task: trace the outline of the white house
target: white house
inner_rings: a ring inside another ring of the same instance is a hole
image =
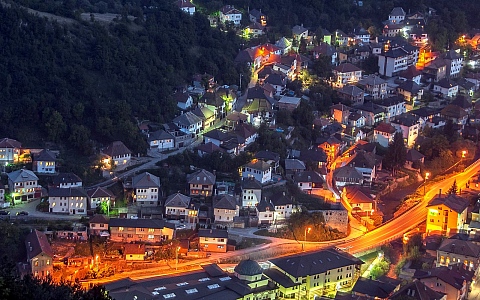
[[[246,178],[242,180],[242,207],[255,207],[260,202],[262,193],[262,184],[254,178],[252,177],[250,178]]]
[[[63,213],[71,215],[86,215],[87,211],[87,206],[88,196],[84,189],[80,187],[81,188],[49,188],[49,212],[56,213]]]
[[[354,65],[350,63],[345,63],[338,65],[333,71],[334,75],[336,79],[336,84],[337,84],[339,88],[348,83],[355,83],[359,81],[362,76],[362,70]]]
[[[195,12],[195,5],[189,0],[178,0],[177,2],[176,0],[176,5],[183,11],[191,15],[193,15]]]
[[[406,14],[402,7],[394,7],[388,17],[390,23],[401,23],[404,19],[405,21]]]
[[[179,127],[183,132],[188,133],[198,134],[200,131],[202,127],[202,119],[196,115],[191,112],[186,112],[177,117],[173,119],[173,123]]]
[[[153,132],[149,133],[147,140],[147,141],[149,145],[150,149],[156,149],[160,152],[161,152],[165,150],[170,150],[175,148],[175,138],[171,133],[167,132],[164,130],[160,130]]]
[[[439,93],[443,95],[445,97],[453,98],[454,97],[458,94],[459,89],[458,84],[446,78],[443,78],[443,79],[435,83],[434,84],[434,91]]]
[[[275,220],[275,209],[273,204],[271,201],[267,201],[264,197],[259,203],[256,208],[258,220],[259,225],[260,224],[273,224]]]
[[[318,173],[314,171],[301,171],[294,175],[294,181],[300,190],[305,193],[310,194],[315,191],[318,190],[322,190],[325,182],[322,176]]]
[[[8,182],[9,190],[11,191],[13,200],[16,201],[25,201],[33,199],[41,196],[41,187],[38,183],[38,178],[32,171],[24,169],[20,169],[7,174],[8,178]]]
[[[134,200],[139,206],[154,207],[158,205],[159,203],[160,186],[161,186],[159,177],[158,177],[147,172],[144,172],[132,178],[132,186],[134,190]]]
[[[418,137],[420,130],[420,123],[419,118],[415,115],[406,113],[396,117],[395,120],[391,120],[391,125],[395,127],[398,131],[402,132],[405,143],[408,148],[414,147],[415,142]]]
[[[81,187],[83,184],[82,180],[80,177],[73,173],[60,173],[54,177],[52,181],[54,187],[60,188]]]
[[[229,22],[233,22],[234,25],[240,25],[242,18],[242,13],[237,9],[235,9],[233,5],[226,5],[220,9],[220,22],[224,23]]]
[[[388,77],[392,77],[407,69],[409,65],[408,64],[409,53],[405,49],[401,47],[396,47],[384,52],[378,56],[379,73]]]
[[[377,105],[385,109],[385,120],[389,120],[393,118],[406,112],[406,105],[404,100],[402,96],[395,96],[393,97],[385,98],[378,102],[377,101]]]
[[[238,205],[235,197],[231,195],[225,194],[217,195],[213,200],[213,209],[214,211],[215,223],[221,223],[227,226],[233,224],[234,218],[235,217],[239,216],[239,205]]]
[[[101,187],[96,187],[98,188],[88,190],[87,193],[90,203],[90,209],[95,209],[100,205],[103,203],[106,203],[107,207],[112,207],[110,206],[114,205],[115,199],[115,197],[112,192],[105,188]]]
[[[56,160],[56,154],[51,151],[47,149],[43,149],[42,151],[35,155],[34,154],[33,161],[33,168],[37,173],[46,174],[55,174],[56,170],[55,168]]]
[[[110,161],[115,165],[125,165],[130,161],[132,152],[125,146],[123,142],[119,141],[114,141],[102,151],[103,154],[107,156]]]
[[[378,143],[383,147],[387,148],[390,143],[393,142],[393,139],[397,129],[390,124],[389,123],[381,122],[375,127],[374,132],[374,141]]]
[[[165,200],[165,214],[168,219],[177,219],[184,220],[188,219],[190,207],[191,198],[178,192],[171,195]]]
[[[450,78],[455,78],[459,76],[463,66],[463,59],[462,55],[461,55],[454,50],[450,50],[445,54],[444,59],[447,64],[447,76]]]
[[[272,177],[272,170],[271,165],[261,160],[256,160],[256,159],[241,167],[241,174],[242,178],[248,178],[252,177],[259,181],[262,185],[270,181]]]
[[[178,92],[174,94],[174,99],[176,100],[177,104],[177,105],[181,110],[185,110],[190,109],[193,103],[193,98],[188,93],[184,92]],[[180,0],[182,1],[184,0]]]
[[[370,75],[362,79],[357,83],[363,87],[364,91],[371,95],[374,99],[382,99],[386,97],[387,95],[387,82],[378,76],[376,75]]]
[[[20,155],[21,143],[16,140],[8,138],[2,138],[0,141],[0,163],[4,165],[7,163],[12,163],[17,161]]]
[[[281,222],[289,218],[293,213],[297,211],[297,210],[294,206],[294,202],[292,198],[287,196],[285,192],[281,193],[283,194],[275,194],[271,199],[271,203],[273,204],[275,212],[275,223],[277,222]]]

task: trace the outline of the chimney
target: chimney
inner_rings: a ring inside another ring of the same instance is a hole
[[[442,189],[439,189],[439,197],[443,196],[442,195]]]

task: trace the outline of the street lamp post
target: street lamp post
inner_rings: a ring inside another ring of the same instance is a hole
[[[306,237],[308,232],[309,233],[311,231],[311,227],[306,227],[304,231],[304,241],[302,249],[302,251],[305,251]]]
[[[426,172],[424,178],[424,197],[426,193],[426,181],[428,178],[430,174],[429,172]]]
[[[180,246],[179,246],[177,247],[176,248],[176,270],[178,270],[178,253],[180,249]]]

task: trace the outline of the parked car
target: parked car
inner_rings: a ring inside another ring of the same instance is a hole
[[[9,215],[10,213],[10,211],[2,210],[0,210],[0,215]]]
[[[19,216],[28,216],[29,213],[26,211],[19,211],[21,212],[17,212],[16,215]]]

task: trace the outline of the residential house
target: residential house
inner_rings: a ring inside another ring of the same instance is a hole
[[[438,57],[432,61],[425,66],[422,71],[423,73],[423,77],[424,77],[426,81],[434,82],[435,81],[439,81],[446,78],[447,74],[447,62],[442,58]]]
[[[48,192],[49,212],[54,213],[60,213],[72,215],[87,215],[88,195],[85,190],[81,187],[77,187],[73,188],[71,187],[69,188],[50,188]]]
[[[406,14],[402,7],[394,7],[388,17],[389,22],[392,23],[396,23],[396,24],[400,23],[405,20]]]
[[[99,214],[95,214],[89,221],[89,234],[92,235],[98,235],[108,233],[109,227],[109,219],[105,215]]]
[[[339,98],[350,102],[353,106],[360,105],[364,104],[364,96],[365,92],[360,88],[354,85],[346,85],[341,88],[341,89],[337,90],[337,95],[338,93]],[[338,104],[335,106],[343,106],[343,104]]]
[[[220,22],[224,23],[231,22],[236,26],[240,25],[242,18],[242,12],[237,9],[232,5],[224,5],[220,10]]]
[[[331,46],[331,44],[326,42],[322,42],[318,44],[320,45],[315,46],[311,51],[313,58],[318,59],[322,56],[330,57],[330,61],[332,65],[336,65],[337,63],[338,57],[338,53],[334,46]]]
[[[174,136],[174,143],[175,147],[180,148],[184,147],[188,145],[189,145],[195,141],[195,136],[197,136],[193,133],[188,132],[181,128],[177,125],[172,122],[164,124],[163,123],[163,127],[165,131],[173,136]],[[166,141],[165,144],[167,144]]]
[[[326,154],[323,150],[316,148],[313,149],[303,150],[300,153],[299,159],[307,165],[311,165],[313,167],[320,170],[318,171],[320,172],[325,171],[325,168],[327,164],[327,156]],[[339,148],[343,148],[343,144],[341,143]]]
[[[3,138],[1,139],[0,140],[0,163],[3,165],[11,163],[17,162],[19,158],[21,147],[21,143],[16,140],[8,138]]]
[[[8,186],[12,196],[12,200],[16,202],[21,201],[28,201],[37,198],[41,197],[41,187],[38,183],[38,178],[32,171],[24,169],[20,169],[15,171],[14,171],[7,174],[8,180]]]
[[[192,96],[185,92],[178,92],[174,94],[174,98],[177,104],[177,108],[178,107],[182,110],[188,110],[193,104],[193,100]],[[181,0],[179,1],[183,1],[185,0]]]
[[[374,129],[374,133],[373,140],[378,143],[383,147],[387,148],[393,141],[394,136],[397,130],[390,123],[380,122]]]
[[[147,253],[145,248],[145,244],[124,244],[124,248],[123,252],[126,261],[144,261]]]
[[[453,98],[458,94],[459,88],[457,83],[446,78],[444,78],[439,81],[434,83],[434,87],[432,91],[440,93],[444,97]]]
[[[168,150],[174,149],[176,148],[175,143],[175,137],[170,133],[162,129],[149,133],[148,136],[147,141],[149,145],[150,149],[154,149],[160,151],[158,152],[162,152]]]
[[[190,206],[191,198],[178,192],[169,196],[165,201],[164,208],[165,206],[165,214],[167,219],[187,220],[189,215]]]
[[[285,192],[281,192],[283,193],[278,193],[273,195],[271,198],[270,202],[274,205],[275,215],[275,223],[280,222],[282,222],[289,218],[293,213],[297,211],[297,210],[294,206],[294,204],[293,197],[288,197]]]
[[[269,182],[272,178],[272,167],[267,163],[261,160],[257,160],[255,159],[243,166],[242,166],[240,171],[241,173],[242,178],[246,178],[253,177],[257,180],[262,184],[265,184]]]
[[[202,125],[201,130],[203,131],[209,128],[214,124],[215,118],[215,114],[214,112],[215,108],[211,108],[206,105],[198,105],[192,112],[199,117],[202,121]]]
[[[276,171],[279,166],[280,156],[278,153],[271,151],[265,150],[267,151],[262,150],[255,153],[255,158],[258,159],[262,160],[268,163],[272,166],[274,172],[275,171]]]
[[[273,97],[273,93],[266,90],[259,86],[247,89],[247,101],[246,105],[242,109],[242,113],[249,115],[248,121],[256,127],[260,126],[261,123],[270,121],[273,117],[274,113],[274,108],[276,105],[276,101]]]
[[[198,231],[199,243],[199,247],[201,251],[214,252],[227,252],[228,234],[228,230],[214,229],[201,229]]]
[[[468,117],[468,113],[461,107],[457,105],[453,104],[449,104],[444,108],[440,111],[440,115],[446,119],[451,120],[454,124],[465,125],[467,121]]]
[[[89,201],[90,209],[95,209],[103,203],[105,203],[108,209],[113,205],[114,207],[115,201],[115,196],[111,191],[106,188],[100,187],[96,187],[98,188],[91,189],[87,191],[87,193]]]
[[[132,186],[134,190],[134,202],[136,202],[138,206],[151,207],[155,207],[159,205],[160,188],[161,184],[160,182],[160,178],[148,172],[144,172],[137,175],[132,178]]]
[[[191,112],[186,112],[173,119],[173,123],[179,127],[182,131],[186,133],[197,134],[199,133],[202,127],[202,119],[193,113]]]
[[[436,267],[444,266],[448,267],[452,265],[462,264],[470,271],[477,273],[480,263],[480,245],[472,241],[468,240],[459,239],[453,238],[443,240],[440,246],[437,251]]]
[[[348,118],[350,114],[350,109],[348,106],[341,104],[336,104],[331,106],[331,114],[334,120],[339,123],[344,125],[348,124]]]
[[[463,66],[463,56],[458,53],[458,52],[454,50],[450,50],[445,53],[444,58],[444,59],[447,64],[447,70],[446,70],[448,78],[455,78],[459,77]]]
[[[265,34],[265,31],[266,27],[256,22],[254,22],[248,25],[244,28],[244,32],[247,36],[255,38]]]
[[[275,46],[277,46],[280,50],[281,48],[281,54],[284,55],[289,53],[292,48],[292,42],[288,39],[284,37],[282,37],[282,38],[277,41],[276,40]]]
[[[372,102],[371,102],[360,105],[356,107],[358,113],[361,113],[366,118],[366,122],[365,122],[367,126],[373,126],[384,120],[387,114],[384,108]]]
[[[418,84],[414,81],[411,80],[407,80],[397,86],[396,90],[398,94],[402,96],[405,100],[406,101],[411,103],[410,105],[410,109],[408,110],[412,110],[415,106],[415,103],[421,99],[423,95],[423,88]]]
[[[376,104],[384,109],[386,113],[385,119],[390,120],[406,112],[406,106],[404,98],[401,96],[392,96],[394,97],[385,98],[377,102],[376,103]]]
[[[472,82],[464,78],[457,78],[456,81],[459,87],[459,93],[462,94],[472,97],[477,89],[477,88],[474,82]]]
[[[342,202],[347,209],[351,212],[364,214],[371,215],[375,211],[376,207],[375,199],[373,198],[369,189],[356,185],[349,185],[343,187],[342,192]]]
[[[387,82],[376,75],[369,75],[369,76],[362,78],[358,83],[363,89],[366,93],[370,94],[375,100],[378,99],[382,99],[386,97],[387,95]]]
[[[124,242],[122,243],[140,242],[159,243],[163,241],[174,239],[175,229],[175,224],[159,219],[139,219],[117,218],[111,218],[109,222],[110,236],[110,240],[114,242]]]
[[[375,154],[373,153],[362,150],[359,150],[354,153],[346,163],[346,165],[349,165],[355,168],[362,174],[364,183],[371,185],[376,177],[376,169]]]
[[[318,172],[312,171],[300,171],[294,175],[293,179],[296,184],[301,191],[308,194],[314,193],[315,191],[324,189],[325,180]]]
[[[412,298],[418,300],[447,300],[447,296],[444,293],[438,292],[434,290],[418,280],[415,280],[403,286],[397,291],[391,295],[389,299],[394,300],[399,300],[407,298]]]
[[[425,156],[413,148],[407,151],[406,160],[406,166],[410,167],[411,168],[415,168],[419,169],[420,167],[424,162],[424,160]]]
[[[340,88],[347,84],[357,83],[362,77],[362,70],[354,65],[350,63],[343,63],[334,68],[333,73],[334,73],[336,85]]]
[[[402,47],[395,47],[381,53],[378,57],[379,72],[380,74],[388,77],[392,77],[397,75],[408,68],[409,64],[408,63],[409,53]]]
[[[302,25],[295,25],[292,29],[293,38],[299,41],[302,39],[306,39],[308,36],[308,29],[304,28],[302,23]]]
[[[387,37],[395,37],[400,35],[404,32],[405,24],[401,23],[391,23],[393,24],[388,24],[384,25],[383,30],[383,35]]]
[[[421,128],[420,123],[418,116],[409,113],[405,113],[398,116],[393,120],[391,122],[392,126],[396,128],[400,133],[401,131],[404,139],[405,145],[409,148],[413,147],[418,137]]]
[[[438,292],[446,294],[446,299],[459,299],[464,300],[468,298],[474,276],[474,272],[467,269],[462,265],[460,264],[456,266],[448,267],[443,266],[431,269],[420,269],[416,270],[413,277],[432,289]]]
[[[315,144],[317,148],[322,149],[323,151],[327,156],[327,162],[333,162],[338,156],[341,152],[342,148],[342,142],[334,136],[329,136],[331,137],[319,137],[315,140]]]
[[[235,197],[231,195],[225,194],[221,194],[223,195],[218,195],[214,197],[213,202],[214,215],[216,224],[222,224],[226,226],[230,226],[233,225],[234,217],[239,217],[239,205],[238,205]]]
[[[348,125],[353,127],[358,128],[364,127],[366,122],[366,118],[362,115],[358,113],[354,112],[349,115],[348,121]]]
[[[258,224],[264,224],[268,225],[276,223],[275,222],[275,208],[272,202],[267,200],[266,198],[262,198],[256,207],[257,214],[258,220]]]
[[[411,29],[408,32],[409,39],[413,41],[413,43],[417,46],[425,46],[428,42],[428,34],[423,26],[417,26],[419,25],[415,26]],[[407,26],[404,27],[407,28]]]
[[[250,22],[258,23],[262,25],[262,26],[266,26],[267,24],[267,17],[264,13],[263,14],[261,10],[253,9],[249,11],[249,16]]]
[[[338,167],[336,168],[333,175],[333,178],[337,186],[343,186],[347,185],[356,184],[363,185],[364,181],[364,177],[362,173],[354,167],[350,165],[344,165],[346,166]]]
[[[242,195],[241,193],[242,201],[242,207],[253,207],[257,206],[261,199],[262,191],[262,185],[259,181],[252,177],[248,178],[244,178],[241,183]]]
[[[348,46],[352,44],[354,42],[352,38],[341,30],[337,29],[334,33],[335,39],[335,44],[339,46]]]
[[[125,165],[130,161],[132,152],[125,146],[123,142],[119,141],[114,141],[101,152],[105,155],[106,155],[111,165],[119,166],[120,165]]]
[[[355,284],[352,289],[352,298],[357,297],[361,299],[390,299],[389,297],[393,292],[399,288],[401,281],[386,277],[381,276],[378,280],[374,280],[369,278],[360,277]]]
[[[192,85],[195,87],[202,88],[203,90],[208,89],[212,89],[215,85],[215,80],[214,76],[206,73],[202,74],[194,74],[192,77]]]
[[[295,97],[286,96],[282,96],[277,103],[278,105],[279,110],[285,110],[292,111],[300,106],[301,98]]]
[[[60,173],[54,177],[52,181],[53,187],[62,188],[78,187],[82,187],[83,183],[82,179],[80,177],[73,173]]]
[[[247,147],[254,142],[258,136],[257,130],[251,125],[250,125],[246,123],[242,123],[235,127],[234,132],[236,135],[242,137],[240,138],[244,140],[244,147]],[[241,150],[243,151],[243,147]]]
[[[458,232],[464,228],[464,225],[467,219],[467,209],[469,204],[469,200],[457,195],[451,194],[445,195],[440,193],[428,203],[427,207],[428,211],[427,216],[427,225],[426,230],[427,234],[434,232],[438,232],[449,235]]]
[[[416,66],[412,65],[408,67],[407,68],[407,69],[399,73],[399,79],[404,80],[409,80],[413,81],[417,84],[419,85],[422,77],[422,72],[417,69]]]
[[[190,15],[193,15],[195,12],[195,5],[189,0],[179,0],[174,3],[182,10]]]
[[[471,98],[465,95],[457,95],[457,97],[450,103],[452,104],[460,107],[466,111],[467,113],[471,113],[473,109],[473,106]]]
[[[368,44],[370,40],[370,34],[365,28],[361,27],[357,27],[353,29],[353,32],[355,40],[360,42],[361,43]]]
[[[331,45],[332,43],[332,33],[330,33],[327,29],[323,28],[319,28],[317,31],[317,38],[322,42],[328,45]]]
[[[33,171],[42,174],[55,174],[56,172],[56,154],[51,151],[47,149],[44,149],[37,154],[33,156]]]
[[[187,175],[187,181],[189,188],[189,196],[203,196],[207,197],[213,195],[214,186],[216,181],[216,175],[204,169],[201,169],[191,174]]]
[[[280,292],[278,296],[288,298],[295,299],[309,298],[309,295],[317,295],[334,291],[339,288],[346,288],[351,287],[360,275],[360,267],[363,262],[352,255],[337,248],[328,248],[311,252],[297,253],[292,255],[271,259],[270,262],[272,265],[271,269],[276,269],[290,280],[286,280],[278,282]]]
[[[36,277],[42,277],[44,278],[52,274],[53,270],[53,264],[54,254],[47,238],[45,234],[35,229],[34,229],[25,237],[25,244],[27,255],[27,261],[28,273]]]
[[[304,162],[298,159],[285,159],[285,174],[286,178],[291,179],[293,179],[296,174],[298,173],[306,170],[306,167]]]

